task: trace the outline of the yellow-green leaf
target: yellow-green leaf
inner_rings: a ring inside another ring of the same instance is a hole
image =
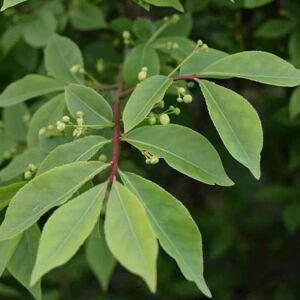
[[[203,80],[199,80],[199,84],[204,95],[210,116],[225,146],[233,157],[248,168],[258,180],[260,176],[260,156],[263,145],[263,135],[261,123],[258,114],[249,102],[240,95],[233,91],[209,81]]]
[[[146,282],[153,293],[156,289],[156,263],[158,248],[155,236],[151,227],[144,209],[134,194],[125,187],[116,181],[113,185],[107,206],[105,225],[105,230],[106,240],[112,253],[123,266],[133,273],[141,276]]]
[[[101,184],[87,191],[56,210],[48,220],[44,227],[39,245],[37,257],[31,278],[31,285],[34,285],[44,274],[57,267],[66,263],[78,250],[92,231],[100,214],[101,208],[107,185],[105,184]]]

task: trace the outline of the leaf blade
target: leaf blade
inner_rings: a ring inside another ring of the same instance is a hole
[[[36,260],[31,279],[31,285],[33,285],[45,274],[51,270],[66,263],[77,251],[91,232],[95,225],[100,214],[102,204],[106,189],[106,183],[95,187],[82,194],[66,204],[57,209],[48,220],[43,230],[40,241]]]
[[[225,146],[233,157],[248,168],[258,180],[260,176],[260,155],[263,145],[263,136],[261,122],[255,110],[247,100],[238,94],[228,89],[206,80],[199,80],[198,82],[204,95],[210,116]]]
[[[45,212],[61,203],[62,200],[66,201],[81,186],[86,182],[105,169],[109,165],[104,165],[98,162],[76,162],[71,164],[58,167],[47,172],[35,178],[17,192],[15,196],[11,201],[6,213],[5,218],[0,228],[0,240],[5,240],[13,237],[22,232],[40,218]]]
[[[160,187],[152,182],[132,173],[126,172],[120,172],[121,177],[126,186],[135,194],[144,206],[149,218],[149,220],[161,245],[168,254],[175,259],[184,276],[189,280],[195,282],[198,287],[206,296],[211,297],[211,294],[205,282],[203,275],[203,267],[202,240],[201,235],[196,224],[187,210],[179,201]]]
[[[216,184],[227,186],[233,185],[233,183],[226,174],[219,156],[217,152],[206,138],[190,129],[179,125],[169,124],[171,125],[166,125],[146,126],[138,128],[124,136],[124,140],[141,150],[146,150],[158,157],[162,158],[172,167],[178,171],[197,180],[211,185]],[[173,139],[175,135],[177,139]]]
[[[124,127],[125,133],[128,132],[145,119],[155,104],[162,100],[167,90],[172,84],[172,80],[167,76],[157,75],[158,76],[153,76],[140,83],[136,88],[130,97],[124,109],[123,117]]]
[[[72,142],[61,145],[56,148],[51,152],[49,154],[45,159],[40,166],[38,170],[37,175],[39,175],[49,170],[62,165],[74,162],[81,161],[86,161],[93,157],[104,145],[110,142],[110,141],[100,136],[89,136],[76,140]]]
[[[150,225],[143,207],[132,193],[120,183],[114,182],[111,192],[107,207],[105,223],[104,227],[107,243],[112,253],[123,266],[132,272],[141,276],[146,282],[153,293],[156,288],[156,261],[158,248],[154,234]]]
[[[0,107],[4,107],[9,106],[16,104],[41,96],[51,93],[58,92],[63,90],[63,84],[57,80],[53,79],[40,75],[34,74],[30,74],[12,83],[4,90],[0,96]]]
[[[235,77],[251,80],[266,84],[289,87],[300,85],[300,70],[297,69],[292,65],[278,57],[272,54],[260,51],[247,51],[227,56],[210,65],[200,73],[202,78],[219,78],[221,79]]]

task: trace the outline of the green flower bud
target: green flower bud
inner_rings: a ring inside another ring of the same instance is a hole
[[[6,150],[3,154],[3,157],[7,160],[11,158],[12,158],[12,153],[11,152],[7,150],[7,152]]]
[[[123,31],[123,34],[122,35],[124,39],[130,39],[131,37],[131,35],[129,31]]]
[[[138,80],[141,81],[145,80],[147,77],[147,72],[145,71],[140,71],[138,74]]]
[[[26,180],[30,180],[32,177],[32,172],[30,171],[26,171],[24,174],[24,179]]]
[[[165,113],[164,113],[160,115],[159,120],[162,125],[166,125],[170,123],[170,117]]]
[[[180,97],[178,97],[177,100],[178,103],[182,103],[183,101],[184,100]]]
[[[159,162],[159,158],[154,156],[154,158],[153,156],[150,160],[150,164],[154,165],[158,163]]]
[[[191,82],[187,82],[189,83],[187,84],[189,88],[193,88],[195,85],[196,84],[192,81],[189,81]]]
[[[29,114],[27,114],[23,116],[23,120],[26,124],[27,123],[30,121],[31,117]]]
[[[205,52],[209,50],[209,48],[207,44],[203,44],[200,48],[199,50],[203,52]]]
[[[178,88],[178,93],[180,94],[184,94],[186,91],[187,90],[183,87],[179,87],[181,88]]]
[[[78,118],[83,118],[84,114],[82,111],[78,111],[77,110],[76,115]]]
[[[41,136],[45,135],[46,132],[46,128],[42,128],[40,129],[38,134],[40,135],[38,136]]]
[[[174,23],[174,24],[178,22],[180,20],[180,16],[178,14],[174,14],[172,17],[172,23]]]
[[[57,130],[61,132],[65,130],[66,126],[65,123],[59,121],[56,123],[57,127],[56,125]]]
[[[99,161],[103,162],[107,162],[107,158],[108,159],[106,155],[105,154],[101,154],[99,157]]]
[[[180,108],[176,107],[174,110],[174,114],[176,115],[180,115],[181,111]]]
[[[53,130],[54,128],[54,126],[52,125],[48,125],[48,127],[46,127],[50,130]]]
[[[33,164],[29,164],[28,166],[28,170],[32,172],[36,172],[38,168],[37,167],[37,166]]]
[[[70,72],[74,74],[78,73],[81,67],[79,66],[81,65],[74,65],[70,68]]]
[[[66,115],[64,117],[63,115],[62,121],[66,123],[70,122],[70,117]]]
[[[165,102],[163,100],[161,101],[157,104],[158,107],[163,109],[165,106]]]
[[[187,104],[191,103],[193,99],[191,95],[188,94],[183,97],[183,101]]]
[[[152,125],[156,124],[156,117],[152,116],[153,117],[149,117],[148,122],[151,126]]]

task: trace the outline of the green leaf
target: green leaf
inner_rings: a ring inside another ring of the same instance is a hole
[[[84,78],[82,74],[73,73],[69,70],[74,66],[79,66],[83,67],[84,64],[81,52],[79,48],[73,41],[66,37],[60,36],[55,33],[48,41],[47,46],[45,50],[45,64],[48,74],[53,77],[68,83],[80,83],[84,82]]]
[[[17,246],[20,240],[21,236],[18,236],[14,238],[13,239],[0,242],[0,277],[1,277],[10,259],[14,253]]]
[[[222,58],[223,58],[229,55],[228,54],[222,51],[217,50],[215,49],[209,48],[209,50],[205,52],[197,53],[190,58],[182,67],[180,70],[180,75],[197,74],[201,72],[210,65]]]
[[[295,25],[293,22],[288,19],[280,18],[276,18],[278,19],[272,19],[265,22],[256,30],[255,34],[257,37],[274,39],[282,37],[290,33]]]
[[[15,105],[3,108],[3,120],[5,132],[6,134],[17,141],[24,142],[25,142],[28,127],[26,119],[27,117],[31,117],[29,111],[24,103],[20,103]]]
[[[211,297],[211,294],[205,282],[203,275],[203,265],[202,242],[201,235],[196,225],[188,211],[176,198],[154,183],[132,173],[125,172],[121,172],[121,177],[126,186],[136,195],[145,208],[149,220],[160,243],[166,252],[175,259],[182,272],[187,279],[196,283],[198,287],[206,296]]]
[[[272,54],[258,51],[246,51],[236,54],[230,55],[219,60],[205,68],[200,74],[202,78],[218,78],[222,79],[236,77],[251,80],[262,83],[278,86],[283,86],[290,87],[300,85],[300,70],[296,69],[293,65]]]
[[[141,150],[146,150],[159,158],[163,158],[169,165],[180,172],[197,180],[211,185],[216,184],[224,186],[231,186],[233,183],[228,177],[224,170],[221,160],[217,152],[208,140],[200,134],[188,128],[177,125],[172,124],[168,125],[146,126],[137,129],[127,134],[124,138],[124,140]]]
[[[123,115],[123,119],[125,132],[129,131],[144,120],[150,112],[155,104],[159,103],[164,97],[167,90],[171,85],[172,81],[169,77],[165,76],[158,75],[149,78],[139,84],[138,85],[130,97],[125,107]]]
[[[100,214],[101,209],[106,190],[107,184],[101,184],[87,191],[56,210],[48,220],[44,227],[39,245],[37,257],[31,278],[31,285],[33,285],[45,274],[51,270],[66,263],[78,250],[92,231]]]
[[[5,296],[12,297],[16,297],[14,298],[20,297],[19,291],[15,288],[2,283],[0,283],[0,295]]]
[[[6,154],[7,151],[10,155],[12,149],[16,149],[17,144],[16,141],[7,136],[5,133],[0,131],[0,142],[1,140],[0,147],[0,163],[4,162],[2,161],[6,159],[7,159]]]
[[[114,257],[110,251],[106,242],[104,234],[104,226],[102,221],[96,224],[94,231],[96,231],[95,235],[92,233],[87,241],[85,251],[85,255],[88,263],[91,269],[97,278],[99,282],[103,289],[103,290],[107,290],[110,278],[114,269],[116,265],[116,261]],[[99,236],[98,231],[101,231]]]
[[[13,183],[9,185],[2,187],[0,187],[0,211],[4,209],[9,203],[10,199],[13,198],[17,191],[24,186],[26,182],[16,182],[18,183]]]
[[[290,57],[291,57],[293,63],[294,62],[299,68],[300,64],[300,50],[299,52],[300,46],[300,30],[296,31],[290,36],[288,45]]]
[[[148,67],[147,75],[148,77],[159,74],[160,70],[160,63],[158,55],[156,51],[152,47],[145,45],[139,45],[131,50],[125,58],[123,74],[125,83],[127,87],[133,87],[139,82],[138,77],[139,73],[143,67]]]
[[[283,220],[285,225],[290,233],[292,233],[292,234],[296,232],[300,226],[300,204],[296,202],[291,204],[290,204],[284,209],[283,216]]]
[[[64,113],[65,103],[64,94],[59,94],[53,98],[48,101],[37,110],[30,121],[28,131],[27,137],[27,141],[28,147],[39,147],[39,130],[46,127],[51,124],[56,124],[56,122],[62,118]]]
[[[81,161],[87,161],[93,157],[104,145],[111,142],[111,141],[104,138],[100,136],[88,136],[79,139],[72,142],[61,145],[56,148],[51,152],[49,154],[42,163],[37,173],[39,175],[49,170],[62,165],[67,164],[74,162]]]
[[[85,183],[91,179],[103,170],[108,167],[108,165],[104,165],[99,162],[76,162],[71,164],[61,166],[51,170],[35,178],[22,188],[11,201],[6,213],[5,218],[0,228],[0,240],[4,240],[12,238],[22,232],[33,224],[47,211],[56,206],[61,205],[63,200],[65,201],[69,198]]]
[[[12,276],[16,278],[34,297],[35,299],[40,300],[42,296],[41,289],[41,283],[39,280],[32,288],[30,285],[30,277],[33,269],[38,247],[40,237],[40,233],[39,229],[37,225],[33,225],[33,226],[26,230],[23,234],[15,250],[15,251],[8,264],[7,267]]]
[[[196,46],[196,43],[183,36],[171,36],[169,37],[163,37],[156,39],[152,46],[158,50],[169,55],[179,63],[183,61],[183,60],[193,52]]]
[[[99,7],[93,4],[89,3],[83,3],[83,4],[75,8],[70,11],[70,24],[77,29],[84,31],[100,29],[105,28],[107,25],[104,18],[102,11]]]
[[[289,108],[290,114],[291,119],[295,119],[300,113],[300,87],[299,87],[293,91],[292,95],[291,95]]]
[[[211,82],[204,80],[199,80],[199,84],[204,95],[210,116],[224,144],[232,156],[251,171],[257,179],[260,177],[260,156],[263,145],[263,135],[261,123],[258,114],[249,102],[240,95],[228,89]]]
[[[9,106],[35,98],[41,96],[51,93],[62,91],[64,87],[62,83],[50,78],[40,75],[35,74],[31,74],[24,77],[23,78],[12,83],[4,90],[0,96],[0,107],[4,107]]]
[[[136,36],[142,41],[146,42],[152,36],[155,31],[156,28],[154,23],[148,19],[147,18],[143,18],[139,17],[134,21],[132,28],[133,31]]]
[[[144,2],[146,2],[152,5],[160,7],[172,7],[176,9],[181,12],[185,11],[182,5],[180,2],[180,0],[144,0]]]
[[[141,276],[146,282],[153,293],[156,289],[156,263],[158,248],[155,236],[151,227],[144,209],[137,198],[125,187],[118,182],[114,182],[108,202],[104,229],[107,243],[112,253],[123,266],[133,273]]]
[[[274,0],[244,0],[244,7],[252,9],[255,8],[268,4]]]
[[[39,48],[45,46],[50,37],[55,33],[57,25],[56,19],[53,14],[49,11],[45,10],[41,10],[33,14],[30,19],[25,22],[23,26],[23,35],[24,39],[30,46]]]
[[[28,0],[4,0],[3,3],[2,8],[1,6],[1,11],[3,11],[10,7],[14,6],[20,3],[27,1]]]
[[[22,23],[19,23],[15,24],[11,24],[9,28],[4,32],[1,38],[1,47],[5,55],[9,53],[16,45],[18,43],[22,36],[23,29],[23,25]]]
[[[14,178],[23,174],[27,169],[29,165],[29,164],[33,164],[38,167],[45,157],[45,154],[38,148],[33,148],[25,150],[22,154],[21,154],[15,157],[14,158],[7,166],[0,171],[0,181],[8,181]]]
[[[106,100],[98,93],[94,90],[88,87],[83,86],[74,84],[70,84],[65,89],[65,96],[67,105],[70,112],[75,119],[76,117],[76,112],[80,111],[84,113],[84,119],[87,124],[92,125],[107,126],[112,125],[112,111],[110,106]]]
[[[167,28],[162,31],[159,35],[159,37],[165,36],[163,37],[178,36],[184,36],[188,37],[190,34],[193,27],[193,18],[191,14],[187,13],[188,14],[180,15],[180,16],[179,22],[178,20],[175,24],[169,24]],[[161,20],[156,23],[158,27],[162,26],[164,21],[162,20]]]

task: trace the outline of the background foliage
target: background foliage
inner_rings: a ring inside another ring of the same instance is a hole
[[[300,147],[299,138],[299,88],[294,90],[259,85],[254,83],[227,79],[226,85],[248,98],[258,110],[264,127],[264,148],[262,156],[262,179],[258,182],[243,168],[231,158],[222,145],[208,117],[204,101],[195,101],[183,111],[179,122],[190,125],[205,134],[216,146],[223,159],[226,169],[236,185],[230,188],[212,187],[200,184],[182,176],[161,164],[159,173],[154,167],[144,168],[144,162],[138,158],[133,165],[131,159],[123,162],[124,167],[140,172],[157,182],[183,201],[192,213],[201,230],[204,242],[206,279],[216,299],[245,299],[253,300],[268,299],[283,300],[300,298],[299,281],[300,220],[299,187]],[[152,8],[151,14],[128,1],[52,1],[32,1],[5,11],[0,18],[0,30],[2,34],[0,80],[1,90],[11,82],[29,73],[44,72],[42,60],[43,48],[54,31],[70,37],[81,47],[87,67],[101,79],[115,78],[121,58],[119,48],[124,28],[139,36],[140,24],[137,17],[156,19],[174,11],[170,9]],[[238,1],[234,4],[226,0],[188,0],[184,2],[187,13],[176,30],[196,40],[200,38],[210,46],[231,53],[254,49],[268,51],[288,60],[300,68],[300,31],[299,26],[300,4],[295,1],[250,0]],[[118,267],[112,279],[108,293],[102,293],[98,283],[87,266],[82,250],[64,267],[51,272],[44,281],[45,299],[179,299],[201,299],[201,293],[181,276],[174,262],[161,251],[158,266],[158,294],[151,295],[141,280]],[[11,140],[0,143],[0,159],[2,169],[7,165],[9,156],[17,141],[19,153],[23,150],[26,131],[26,116],[32,114],[41,103],[35,103],[29,107],[20,106],[19,111],[1,113],[7,133],[11,134]],[[1,297],[8,299],[25,299],[30,297],[6,272],[0,286]],[[195,89],[195,98],[200,95]],[[84,10],[88,18],[81,15]]]

